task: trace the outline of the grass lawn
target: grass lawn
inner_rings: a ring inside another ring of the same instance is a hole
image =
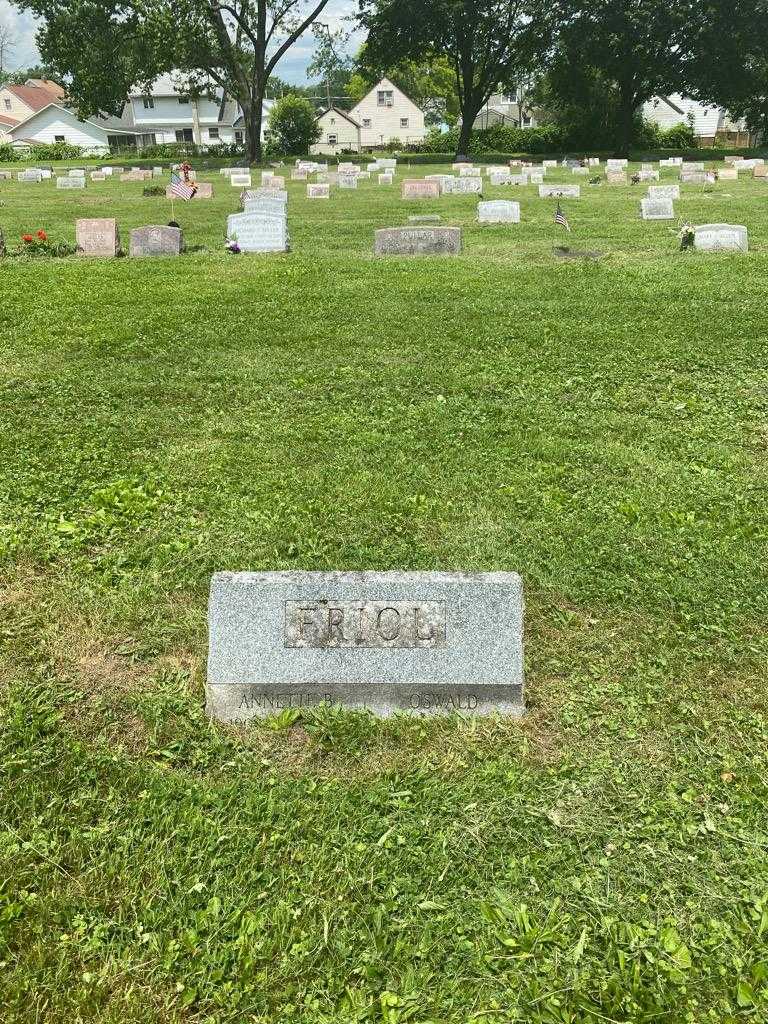
[[[573,234],[552,223],[556,200],[538,198],[537,188],[487,188],[486,198],[520,198],[522,224],[478,227],[470,195],[404,203],[394,188],[366,182],[327,201],[306,201],[304,183],[289,183],[292,252],[266,257],[230,256],[222,250],[227,212],[234,212],[239,192],[213,173],[215,198],[175,205],[191,253],[178,260],[5,260],[0,308],[0,1014],[3,1024],[724,1024],[768,1020],[768,182],[750,180],[683,187],[676,214],[692,222],[744,223],[751,233],[749,255],[677,252],[676,223],[641,223],[641,187],[594,187],[563,203]],[[210,574],[218,569],[415,569],[518,570],[525,582],[528,716],[523,721],[440,719],[382,721],[321,709],[243,729],[213,726],[204,719],[204,664]],[[72,240],[77,216],[117,216],[126,249],[130,227],[168,221],[171,204],[141,195],[142,184],[90,181],[85,192],[57,191],[51,183],[0,182],[0,221],[9,248],[22,232]],[[464,253],[455,259],[373,259],[373,229],[405,223],[409,213],[439,213],[464,229]],[[600,263],[556,262],[552,245],[602,250]]]

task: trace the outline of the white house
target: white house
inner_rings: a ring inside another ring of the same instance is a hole
[[[347,151],[360,152],[360,124],[356,121],[346,112],[332,106],[318,114],[317,121],[321,134],[317,144],[311,146],[311,153],[316,154],[326,153],[331,154],[337,154]]]
[[[349,111],[349,117],[360,125],[360,149],[372,149],[399,141],[404,145],[421,142],[427,135],[424,112],[397,87],[390,80],[384,78]]]
[[[727,111],[715,105],[703,103],[676,93],[669,96],[657,96],[646,102],[642,111],[644,119],[657,124],[665,130],[680,124],[691,123],[696,136],[703,145],[713,146],[717,142],[726,142],[737,145],[749,145],[749,136],[744,122],[732,119]]]
[[[103,154],[108,152],[111,147],[126,147],[135,145],[135,131],[125,119],[99,116],[84,120],[79,120],[75,113],[60,102],[50,102],[39,110],[35,111],[15,125],[7,128],[5,133],[13,144],[22,147],[32,144],[65,143],[82,147],[86,153]]]
[[[53,102],[61,102],[65,95],[63,87],[47,79],[27,79],[23,85],[8,83],[0,86],[0,142],[11,142],[8,131],[33,114]]]
[[[512,86],[508,91],[496,93],[490,96],[486,104],[475,118],[474,129],[483,129],[498,124],[507,125],[512,127],[533,128],[538,126],[535,110],[526,103],[527,90]]]
[[[232,99],[224,95],[220,87],[211,84],[210,95],[195,99],[190,97],[185,90],[183,73],[172,72],[157,79],[148,90],[133,89],[128,99],[140,146],[181,142],[189,142],[201,146],[210,146],[220,143],[243,144],[245,140],[245,128],[238,104]],[[262,134],[263,140],[272,101],[264,100]]]

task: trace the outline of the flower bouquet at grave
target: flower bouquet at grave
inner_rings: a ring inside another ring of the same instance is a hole
[[[225,250],[232,254],[237,254],[242,253],[238,243],[236,236],[231,237],[225,240]]]
[[[26,233],[21,236],[21,244],[14,249],[9,251],[8,255],[30,257],[62,257],[74,254],[77,250],[76,246],[66,242],[52,242],[45,231],[41,229],[34,234]]]
[[[634,173],[631,177],[630,181],[632,185],[640,184],[641,178],[639,173]]]
[[[602,175],[598,174],[598,175],[592,177],[588,179],[588,184],[593,185],[598,185],[602,183],[603,179]]]
[[[680,242],[680,251],[685,251],[694,247],[695,235],[695,227],[689,223],[685,223],[678,233],[678,238]]]

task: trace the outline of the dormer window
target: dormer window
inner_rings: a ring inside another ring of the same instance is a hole
[[[142,96],[143,109],[154,109],[154,99],[150,96]]]

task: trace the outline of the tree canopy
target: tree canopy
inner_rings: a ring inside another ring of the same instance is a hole
[[[131,88],[147,85],[161,73],[177,70],[186,76],[190,96],[220,89],[237,100],[243,113],[250,161],[260,161],[263,101],[270,76],[281,58],[319,16],[330,0],[122,0],[20,0],[20,5],[43,20],[37,41],[44,61],[69,82],[69,93],[80,113],[88,116],[101,111],[118,114]]]
[[[546,0],[419,0],[361,0],[360,20],[367,33],[365,52],[365,68],[374,75],[408,60],[417,62],[444,59],[452,69],[455,81],[457,102],[462,122],[458,144],[459,152],[467,152],[475,119],[492,94],[501,86],[515,82],[541,63],[550,45],[551,27]]]

